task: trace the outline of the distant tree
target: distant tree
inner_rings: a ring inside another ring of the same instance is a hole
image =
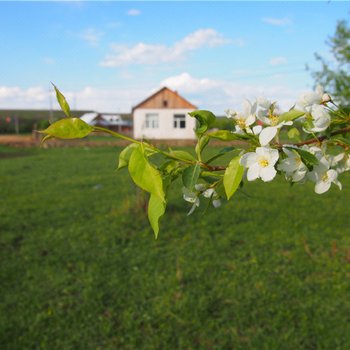
[[[321,63],[321,70],[312,72],[312,75],[316,82],[324,87],[337,102],[344,106],[350,107],[350,28],[348,24],[345,20],[340,20],[337,24],[336,30],[334,36],[329,38],[329,39],[326,43],[330,48],[330,52],[332,55],[332,59],[327,59],[316,53],[315,56],[317,60]]]

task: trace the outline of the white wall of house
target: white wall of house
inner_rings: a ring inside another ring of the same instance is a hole
[[[188,113],[192,111],[188,109],[170,109],[166,108],[162,109],[151,109],[149,108],[145,109],[139,108],[141,109],[135,109],[133,113],[134,129],[134,138],[139,139],[145,138],[150,139],[195,139],[195,134],[194,130],[196,123],[196,119],[189,116]],[[185,118],[180,117],[185,115]]]

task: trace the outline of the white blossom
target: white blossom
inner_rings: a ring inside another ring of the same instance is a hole
[[[279,123],[275,125],[273,125],[274,121],[269,118],[267,119],[270,119],[270,126],[263,128],[259,135],[259,141],[262,147],[268,145],[271,140],[275,137],[279,129],[286,125],[290,126],[294,123],[291,121],[284,121]]]
[[[183,199],[188,202],[193,204],[190,210],[187,215],[189,215],[188,216],[192,214],[196,208],[197,207],[199,207],[200,203],[200,201],[198,197],[198,193],[193,192],[188,189],[185,187],[184,186],[182,190],[183,194]]]
[[[310,107],[309,114],[311,116],[311,120],[313,125],[314,126],[309,129],[307,128],[303,129],[307,132],[321,132],[326,130],[329,126],[331,122],[331,118],[329,113],[324,106],[315,104]]]
[[[312,92],[308,92],[301,95],[298,102],[298,105],[305,108],[306,107],[314,105],[319,105],[331,101],[331,97],[326,93],[324,93],[324,90],[322,86],[318,85],[316,88],[316,90]]]
[[[199,208],[200,202],[199,195],[203,195],[203,197],[212,199],[212,203],[215,208],[217,208],[221,206],[221,202],[217,193],[213,188],[208,188],[203,184],[196,184],[195,187],[195,191],[190,190],[185,187],[183,187],[182,191],[184,200],[188,202],[193,204],[190,210],[187,215],[191,215],[198,206]]]
[[[320,159],[319,164],[314,166],[313,170],[309,174],[308,172],[308,177],[311,181],[315,182],[315,193],[320,194],[327,192],[330,188],[332,183],[336,184],[341,191],[342,186],[337,178],[338,174],[334,169],[330,169],[330,164],[327,159],[324,157]]]
[[[336,168],[335,169],[338,173],[339,174],[350,170],[350,158],[349,154],[345,154],[344,152],[344,155],[342,159],[336,164]]]
[[[256,103],[252,103],[246,99],[243,103],[243,110],[242,112],[238,112],[231,110],[226,110],[226,113],[227,117],[232,118],[234,119],[236,123],[235,128],[236,128],[236,132],[241,133],[245,131],[251,133],[252,133],[250,126],[254,123],[256,119],[256,114],[255,116],[257,105]]]
[[[298,182],[302,180],[305,176],[307,172],[307,168],[303,162],[300,156],[296,151],[290,150],[286,148],[283,148],[283,152],[287,155],[287,158],[283,159],[279,164],[278,166],[278,170],[285,172],[286,178],[290,179],[294,182]]]
[[[240,164],[246,168],[248,168],[247,175],[247,180],[250,181],[256,180],[257,178],[261,178],[265,182],[271,181],[275,176],[277,172],[274,166],[278,160],[279,156],[278,150],[267,147],[258,147],[254,152],[250,152],[243,155],[240,160]]]

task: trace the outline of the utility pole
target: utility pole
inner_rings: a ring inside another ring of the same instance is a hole
[[[14,124],[15,132],[18,136],[19,132],[19,119],[17,114],[15,114],[14,117]]]
[[[49,120],[50,124],[52,124],[54,120],[53,119],[53,108],[52,95],[51,86],[49,89]]]

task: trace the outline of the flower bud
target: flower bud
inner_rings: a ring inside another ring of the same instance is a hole
[[[324,93],[322,97],[322,103],[326,103],[331,101],[332,100],[329,94],[325,93]]]

